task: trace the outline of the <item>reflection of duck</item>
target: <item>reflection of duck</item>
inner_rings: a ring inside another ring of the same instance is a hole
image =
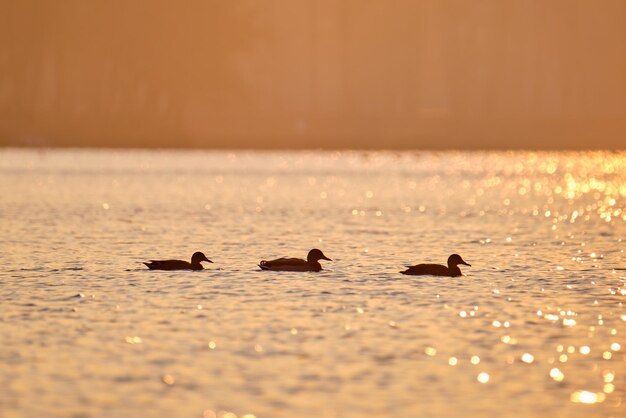
[[[180,260],[150,260],[150,262],[143,262],[150,270],[202,270],[203,268],[201,262],[205,261],[211,263],[213,262],[207,258],[202,252],[195,252],[191,258],[191,263],[186,261]]]
[[[401,272],[402,274],[411,275],[425,275],[442,276],[453,277],[462,276],[461,269],[457,266],[460,264],[471,266],[462,259],[460,255],[456,254],[452,254],[447,261],[448,266],[433,264],[420,264],[410,267],[406,270]]]
[[[323,269],[318,261],[322,259],[332,261],[331,259],[326,257],[320,249],[312,249],[308,254],[306,261],[302,259],[294,258],[280,258],[275,260],[267,261],[264,260],[259,263],[259,267],[263,270],[284,271],[313,271],[317,272]]]

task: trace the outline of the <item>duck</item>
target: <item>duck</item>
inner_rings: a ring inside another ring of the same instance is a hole
[[[408,267],[408,269],[399,273],[407,275],[426,275],[450,277],[455,277],[462,276],[462,273],[458,265],[472,266],[464,261],[460,255],[456,254],[449,255],[447,262],[447,266],[436,264],[420,264]]]
[[[299,271],[318,272],[323,269],[318,260],[324,260],[333,261],[324,255],[320,249],[313,249],[309,251],[306,260],[295,258],[281,258],[269,261],[264,260],[259,263],[259,267],[263,270],[282,271]]]
[[[195,252],[191,258],[191,262],[180,260],[150,260],[150,262],[143,262],[150,270],[203,270],[204,268],[201,262],[205,261],[210,263],[214,263],[206,257],[202,252]]]

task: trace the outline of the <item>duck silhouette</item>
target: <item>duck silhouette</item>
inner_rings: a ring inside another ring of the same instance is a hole
[[[449,255],[447,262],[448,266],[436,264],[420,264],[413,266],[407,268],[409,269],[399,272],[406,275],[429,275],[436,276],[455,277],[462,276],[462,273],[458,265],[462,264],[463,265],[471,266],[462,259],[460,255],[456,254]]]
[[[318,272],[323,269],[318,260],[324,260],[333,261],[324,255],[320,249],[312,249],[308,254],[306,260],[295,258],[281,258],[269,261],[264,260],[259,263],[259,267],[263,270],[282,271],[307,271]]]
[[[204,269],[201,262],[205,261],[210,263],[214,263],[206,257],[202,252],[195,252],[191,258],[191,262],[180,260],[150,260],[150,262],[143,262],[150,270],[202,270]]]

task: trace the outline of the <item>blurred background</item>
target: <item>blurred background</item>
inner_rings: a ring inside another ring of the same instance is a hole
[[[224,0],[172,2],[168,1],[0,0],[0,146],[145,147],[291,149],[314,148],[397,149],[624,149],[626,127],[626,0],[395,0],[270,0],[262,1]]]

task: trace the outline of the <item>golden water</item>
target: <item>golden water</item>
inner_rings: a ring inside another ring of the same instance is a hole
[[[623,305],[626,294],[626,153],[313,153],[90,151],[38,151],[4,150],[0,152],[0,416],[5,417],[379,417],[486,416],[617,417],[626,415],[626,310]],[[321,273],[263,272],[256,265],[259,260],[284,256],[303,257],[316,246],[332,259]],[[471,264],[460,278],[410,277],[398,273],[404,266],[421,262],[443,263],[455,251]],[[148,271],[140,262],[148,259],[187,258],[201,250],[216,263],[199,272]]]

